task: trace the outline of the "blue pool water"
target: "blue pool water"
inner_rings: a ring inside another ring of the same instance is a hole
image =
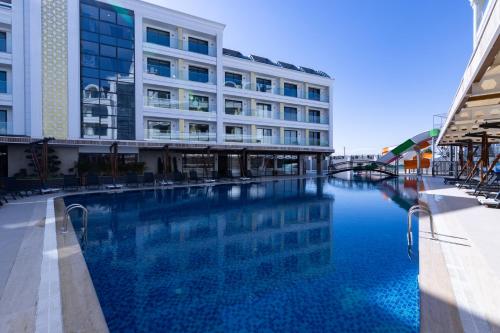
[[[229,185],[72,196],[65,198],[66,204],[81,203],[89,209],[88,241],[81,247],[109,328],[113,332],[413,332],[419,331],[418,252],[410,260],[407,253],[405,211],[417,200],[413,181],[399,179],[376,183],[346,181],[337,179],[313,178],[238,185]],[[76,216],[73,221],[76,231],[82,225]]]

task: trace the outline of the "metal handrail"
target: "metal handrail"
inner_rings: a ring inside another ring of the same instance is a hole
[[[81,209],[83,213],[83,219],[82,223],[83,227],[82,227],[84,235],[84,238],[86,238],[87,229],[88,223],[88,212],[87,208],[86,208],[80,204],[72,204],[68,206],[67,206],[65,210],[65,213],[63,223],[61,230],[62,233],[67,233],[68,229],[68,226],[69,214],[72,210],[77,209]]]
[[[429,208],[428,207],[423,205],[418,204],[413,206],[408,210],[408,228],[407,232],[408,248],[409,255],[411,256],[411,249],[413,245],[412,228],[412,216],[414,213],[421,212],[425,213],[429,216],[430,220],[430,224],[431,234],[432,239],[435,239],[434,226],[432,214]]]

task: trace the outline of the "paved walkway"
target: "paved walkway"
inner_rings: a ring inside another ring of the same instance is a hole
[[[0,242],[1,246],[0,257],[0,332],[33,332],[35,328],[36,307],[40,280],[40,268],[42,255],[44,228],[44,220],[46,212],[46,196],[33,196],[26,198],[11,201],[0,208]]]
[[[427,203],[433,214],[437,240],[432,240],[428,231],[428,219],[421,219],[420,235],[421,261],[420,283],[422,296],[422,313],[445,313],[448,317],[450,327],[453,327],[454,316],[453,309],[457,309],[464,332],[500,332],[500,210],[479,205],[476,198],[453,186],[444,185],[441,178],[422,177],[425,188],[421,193],[420,200]],[[428,321],[422,324],[423,331],[435,331]],[[444,315],[435,319],[437,325],[441,321],[446,321]],[[424,308],[430,305],[430,309]]]

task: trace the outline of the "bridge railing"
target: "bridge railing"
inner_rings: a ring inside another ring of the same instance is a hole
[[[395,174],[397,171],[395,166],[371,160],[356,160],[352,161],[347,161],[336,163],[330,164],[328,168],[329,172],[354,171],[381,171]]]

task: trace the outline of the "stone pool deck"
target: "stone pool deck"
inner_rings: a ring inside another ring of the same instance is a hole
[[[420,217],[420,273],[419,280],[421,292],[422,325],[421,330],[425,332],[500,332],[500,209],[489,208],[479,205],[476,198],[453,186],[444,185],[442,178],[423,177],[423,186],[420,190],[420,201],[428,204],[433,216],[436,235],[436,239],[432,241],[429,229],[429,218]]]
[[[444,185],[441,178],[423,177],[423,187],[420,192],[420,201],[428,204],[433,214],[437,239],[430,238],[428,217],[421,216],[419,225],[421,309],[421,332],[500,332],[500,210],[479,206],[475,198],[454,187]],[[58,305],[62,312],[58,326],[47,326],[47,320],[40,320],[40,300],[44,260],[54,258],[54,253],[46,250],[48,227],[60,229],[61,202],[56,199],[52,208],[48,207],[47,201],[65,193],[53,195],[35,196],[11,201],[0,209],[0,332],[54,332],[61,331],[98,332],[107,330],[84,261],[71,228],[68,234],[57,234],[59,276],[61,283],[59,287],[60,300]],[[257,181],[277,180],[277,178],[255,180]],[[87,309],[83,314],[79,309]],[[89,321],[83,317],[94,319]]]

